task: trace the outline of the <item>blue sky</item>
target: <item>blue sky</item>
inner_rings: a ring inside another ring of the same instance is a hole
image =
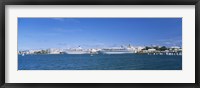
[[[35,49],[60,48],[72,48],[76,47],[80,45],[83,48],[93,48],[114,47],[130,44],[134,46],[148,46],[152,45],[169,46],[182,46],[182,18],[18,18],[18,50]]]

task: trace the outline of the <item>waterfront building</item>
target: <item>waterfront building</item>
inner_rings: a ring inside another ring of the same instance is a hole
[[[136,53],[139,52],[141,52],[143,48],[144,49],[146,47],[142,47],[140,46],[136,48]]]
[[[157,50],[155,49],[149,49],[146,51],[151,52],[155,52]]]
[[[59,49],[55,49],[51,48],[47,50],[49,54],[60,54],[61,52],[61,50]]]

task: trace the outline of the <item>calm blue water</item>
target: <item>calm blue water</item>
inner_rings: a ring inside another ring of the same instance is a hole
[[[182,70],[182,56],[176,56],[158,55],[138,55],[134,54],[110,55],[92,55],[94,56],[86,55],[73,55],[61,54],[59,55],[27,55],[23,56],[19,55],[18,58],[18,70]]]

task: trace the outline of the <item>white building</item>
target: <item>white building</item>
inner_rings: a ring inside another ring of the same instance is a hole
[[[139,46],[139,47],[136,48],[137,53],[138,52],[142,51],[142,49],[146,48],[144,47]]]
[[[156,51],[156,49],[148,49],[148,52],[152,52]]]
[[[60,54],[61,50],[60,52],[60,49],[54,49],[50,48],[52,49],[48,49],[48,53],[51,54]]]
[[[169,49],[171,50],[178,51],[182,50],[181,47],[177,46],[173,46]]]

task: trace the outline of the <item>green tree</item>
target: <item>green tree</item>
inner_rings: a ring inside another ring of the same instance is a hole
[[[164,51],[168,49],[167,48],[166,46],[161,46],[163,47],[159,48],[160,51]]]
[[[153,49],[159,50],[159,47],[157,46],[152,48],[155,48]]]
[[[147,50],[152,48],[147,46],[143,49],[141,50]]]

